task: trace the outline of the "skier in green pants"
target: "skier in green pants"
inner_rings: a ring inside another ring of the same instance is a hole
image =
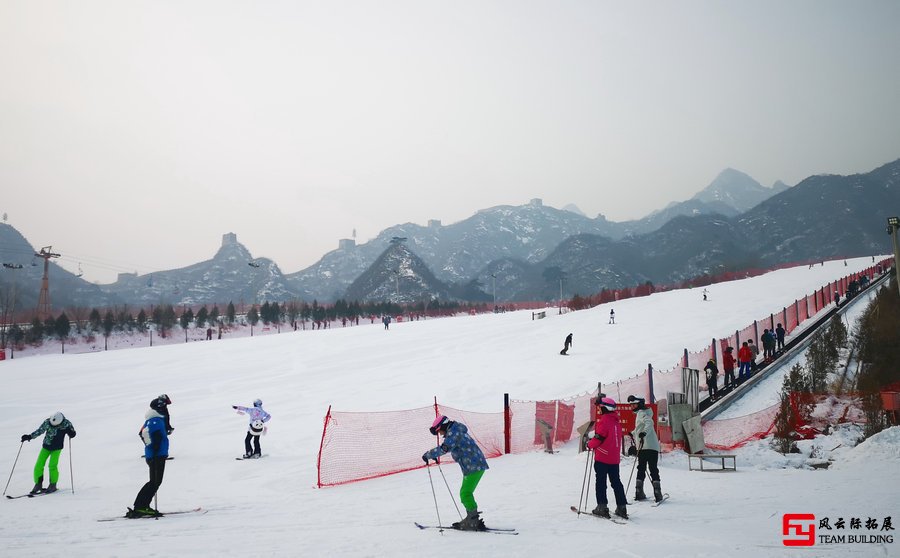
[[[76,433],[72,424],[60,411],[44,421],[39,428],[30,434],[24,434],[21,438],[22,442],[29,441],[43,433],[46,432],[41,449],[34,468],[34,476],[35,486],[29,493],[36,494],[43,492],[51,493],[56,491],[59,474],[58,467],[59,458],[63,447],[66,433],[71,438],[75,437]],[[42,488],[44,468],[49,458],[49,484],[46,490]]]
[[[435,460],[442,455],[450,453],[452,458],[460,465],[463,475],[462,485],[460,491],[460,499],[467,512],[466,518],[452,525],[454,529],[469,530],[484,530],[485,526],[477,509],[477,504],[474,498],[474,491],[488,466],[482,451],[468,433],[468,429],[464,424],[449,420],[446,416],[440,415],[435,420],[429,431],[434,435],[441,434],[443,438],[443,443],[425,453],[422,457],[427,466],[429,459]]]

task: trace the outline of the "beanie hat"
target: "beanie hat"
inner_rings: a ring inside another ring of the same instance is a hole
[[[150,408],[156,411],[162,411],[167,406],[164,400],[157,398],[150,401]]]
[[[447,417],[443,415],[437,416],[432,425],[429,429],[432,435],[437,435],[438,431],[442,428],[446,426],[450,421]]]

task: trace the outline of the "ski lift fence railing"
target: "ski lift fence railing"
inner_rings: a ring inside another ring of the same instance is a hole
[[[443,405],[436,401],[429,406],[403,411],[377,412],[337,412],[329,408],[325,418],[318,460],[318,487],[334,486],[425,467],[420,455],[437,444],[437,439],[428,432],[428,427],[438,413],[467,424],[470,434],[489,459],[508,453],[521,453],[544,449],[545,444],[538,421],[549,424],[553,443],[565,443],[578,436],[577,427],[591,420],[597,391],[593,391],[563,399],[544,401],[509,400],[508,406],[495,413],[472,412]],[[875,265],[861,272],[853,274],[819,289],[820,296],[809,295],[735,332],[712,340],[710,345],[693,352],[686,350],[674,360],[678,363],[666,371],[653,370],[652,366],[633,377],[602,386],[603,391],[623,403],[629,394],[645,398],[650,402],[665,402],[667,393],[683,392],[683,367],[701,369],[714,353],[718,360],[725,345],[734,347],[751,338],[758,344],[763,329],[770,329],[779,323],[792,325],[791,331],[833,302],[827,292],[837,290],[843,297],[849,282],[864,275],[874,277]],[[778,405],[742,417],[704,421],[702,425],[706,447],[717,450],[730,450],[769,435],[774,427]],[[378,448],[365,454],[365,459],[348,458],[359,454],[359,439],[366,439],[366,448]],[[887,271],[892,261],[887,259],[877,264]],[[701,391],[706,389],[705,383],[701,382]]]

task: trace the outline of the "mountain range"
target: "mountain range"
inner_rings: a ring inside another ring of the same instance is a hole
[[[564,210],[545,206],[539,198],[518,206],[498,206],[480,210],[467,219],[446,226],[435,220],[425,226],[409,223],[387,227],[375,239],[359,245],[347,238],[312,266],[294,273],[284,273],[273,260],[253,257],[232,232],[223,235],[222,245],[211,259],[184,268],[143,275],[121,274],[114,284],[92,285],[51,262],[51,292],[54,309],[119,305],[243,303],[297,299],[327,303],[337,299],[411,302],[429,299],[483,301],[547,300],[647,283],[671,283],[700,275],[792,262],[891,252],[890,238],[884,232],[885,219],[899,210],[900,159],[862,175],[813,175],[791,188],[779,181],[767,189],[742,172],[728,168],[690,200],[679,202],[634,221],[610,222],[602,214],[590,219],[573,205]],[[0,269],[0,294],[14,292],[17,309],[36,307],[43,266],[28,264],[35,249],[11,226],[3,223],[0,227],[0,260],[11,265]]]

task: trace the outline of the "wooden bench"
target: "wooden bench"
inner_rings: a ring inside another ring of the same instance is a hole
[[[736,455],[716,454],[709,454],[695,453],[693,454],[688,454],[689,460],[689,470],[694,470],[706,471],[710,470],[715,471],[736,471]],[[719,459],[721,464],[721,468],[709,469],[711,468],[704,468],[704,460],[708,459]],[[699,469],[694,469],[693,467],[693,459],[699,459]],[[730,460],[730,467],[726,467],[726,460]]]

